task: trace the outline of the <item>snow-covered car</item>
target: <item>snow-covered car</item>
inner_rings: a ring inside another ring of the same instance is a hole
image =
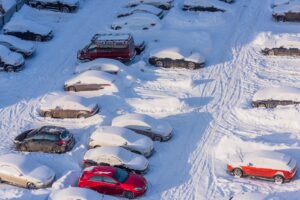
[[[289,21],[300,22],[300,1],[292,1],[287,4],[282,4],[275,7],[273,9],[272,15],[275,20],[280,21]]]
[[[263,55],[278,56],[300,56],[300,49],[298,48],[279,47],[278,48],[274,47],[276,48],[266,48],[261,51]]]
[[[72,133],[69,132],[66,128],[54,126],[44,126],[37,129],[33,129],[27,130],[17,136],[14,140],[15,145],[17,150],[24,151],[38,151],[50,153],[63,153],[68,151],[72,149],[75,143],[75,140]]]
[[[289,181],[294,178],[297,170],[296,160],[292,158],[288,155],[278,152],[272,151],[255,151],[257,152],[248,153],[236,157],[228,163],[227,168],[228,172],[229,172],[236,177],[241,178],[239,177],[246,176],[257,177],[257,178],[273,180],[277,184],[281,184]]]
[[[119,18],[124,17],[131,15],[135,13],[147,13],[155,15],[161,19],[164,17],[164,10],[163,10],[152,5],[142,4],[139,5],[135,7],[129,8],[125,10],[123,10],[117,14],[118,19]]]
[[[48,200],[117,200],[117,198],[110,196],[102,194],[100,194],[97,192],[91,189],[78,187],[70,187],[68,188],[57,190],[52,191],[50,195],[49,196]]]
[[[221,2],[218,0],[185,0],[183,3],[183,5],[182,10],[187,11],[199,11],[216,12],[225,12],[226,9],[225,8],[226,5],[223,5],[226,3]]]
[[[103,72],[94,70],[90,70],[77,75],[69,80],[66,81],[64,85],[64,90],[67,91],[71,91],[76,92],[85,91],[106,90],[108,90],[113,88],[117,88],[117,87],[114,83],[116,80],[116,76]]]
[[[116,30],[122,29],[139,30],[147,30],[155,26],[158,26],[160,23],[160,19],[156,16],[152,14],[146,13],[135,13],[131,15],[126,17],[118,18],[114,21],[113,22],[111,26],[111,29]]]
[[[84,166],[86,167],[98,165],[103,165],[112,166],[116,167],[123,168],[130,171],[134,171],[138,173],[146,173],[148,169],[149,162],[148,161],[144,156],[137,154],[131,152],[121,147],[108,146],[106,147],[98,147],[93,149],[89,149],[85,154],[83,160]]]
[[[76,11],[78,8],[80,4],[79,5],[79,0],[29,0],[28,3],[29,5],[38,9],[49,9],[63,12],[67,13]]]
[[[53,37],[53,33],[52,29],[46,26],[42,25],[30,20],[22,18],[21,16],[17,15],[19,13],[16,13],[13,17],[8,23],[4,25],[3,29],[3,33],[8,35],[12,35],[26,40],[41,41],[47,41],[52,39]]]
[[[1,33],[0,38],[0,45],[6,46],[8,48],[12,51],[19,53],[20,53],[24,56],[27,57],[31,55],[35,52],[35,47],[33,43],[29,41],[25,41],[18,38],[14,36],[6,35],[2,35]]]
[[[141,154],[146,157],[148,157],[152,154],[154,150],[153,141],[149,138],[145,136],[136,133],[128,129],[120,127],[104,126],[98,128],[91,134],[89,144],[90,148],[100,147],[105,146],[113,146],[122,147],[126,149],[135,153]]]
[[[265,88],[255,93],[252,100],[252,106],[255,107],[276,108],[274,107],[280,106],[291,105],[295,105],[300,104],[300,90],[299,88],[291,87],[271,87],[269,88]]]
[[[118,74],[121,68],[124,68],[124,64],[117,60],[104,58],[100,58],[89,62],[82,63],[76,66],[75,71],[75,73],[80,73],[91,70],[96,70],[106,72],[112,74]]]
[[[150,137],[152,140],[157,141],[166,141],[170,139],[171,139],[173,130],[172,126],[167,122],[163,120],[159,120],[152,117],[148,115],[142,114],[126,114],[114,118],[112,121],[112,126],[122,127],[127,128],[137,133]]]
[[[99,112],[100,108],[99,106],[90,100],[86,98],[73,95],[64,94],[58,93],[53,93],[55,94],[50,94],[48,95],[44,98],[39,110],[40,115],[44,117],[61,118],[85,118],[90,117],[94,115]]]
[[[6,182],[10,184],[21,186],[30,189],[42,188],[47,187],[51,185],[55,178],[55,174],[52,169],[26,157],[21,155],[15,154],[6,154],[0,156],[0,179],[2,182]]]
[[[152,50],[150,53],[148,62],[152,65],[156,66],[157,67],[169,68],[176,67],[181,68],[196,69],[204,67],[205,63],[205,59],[204,58],[200,53],[193,51],[185,51],[182,49],[178,47],[163,47],[165,48],[160,48]]]
[[[173,1],[175,0],[131,0],[127,5],[127,7],[135,7],[139,5],[144,4],[152,5],[156,7],[164,10],[168,10],[172,8],[173,6]]]
[[[0,70],[7,71],[7,72],[18,71],[22,70],[25,62],[24,58],[21,54],[14,52],[10,51],[8,48],[2,45],[0,45]]]

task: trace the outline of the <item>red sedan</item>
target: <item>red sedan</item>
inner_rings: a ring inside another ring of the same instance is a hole
[[[147,183],[146,179],[142,176],[134,173],[130,173],[122,169],[109,166],[92,166],[94,167],[89,167],[84,170],[79,180],[78,186],[81,187],[89,188],[96,191],[100,193],[112,195],[120,195],[130,199],[132,199],[145,193],[147,189]]]
[[[259,151],[257,152],[249,153],[235,160],[230,162],[227,166],[227,170],[231,173],[236,177],[248,176],[255,177],[272,180],[277,184],[281,184],[285,182],[289,181],[294,178],[297,170],[296,160],[287,155],[278,152],[266,151]]]

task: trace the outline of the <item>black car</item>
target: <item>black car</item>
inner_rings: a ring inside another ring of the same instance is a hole
[[[268,108],[276,108],[278,106],[296,105],[300,104],[300,102],[298,102],[290,100],[275,100],[269,99],[271,100],[262,100],[252,101],[252,107],[257,108],[261,107]]]
[[[24,151],[40,151],[50,153],[63,153],[68,151],[72,149],[75,143],[75,140],[72,134],[66,129],[62,127],[52,126],[44,126],[40,128],[28,130],[22,133],[15,138],[14,141],[17,150]]]
[[[263,55],[269,55],[274,56],[272,55],[279,56],[300,56],[300,49],[296,48],[290,48],[281,47],[277,48],[266,48],[261,51]]]
[[[47,9],[64,12],[67,13],[76,11],[79,7],[79,0],[29,0],[28,3],[29,5],[38,9]]]

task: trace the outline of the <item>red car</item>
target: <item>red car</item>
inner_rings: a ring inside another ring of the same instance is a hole
[[[277,184],[281,184],[289,181],[294,178],[297,170],[296,160],[287,155],[278,152],[264,151],[259,151],[257,152],[249,153],[234,160],[230,162],[227,166],[227,170],[231,173],[236,177],[248,176],[260,178],[274,181]]]
[[[80,61],[88,61],[93,60],[99,58],[107,58],[120,60],[122,62],[128,62],[133,60],[137,54],[140,54],[144,50],[145,46],[143,41],[140,45],[135,45],[133,38],[131,34],[96,34],[88,45],[78,52],[77,57]]]
[[[85,168],[79,180],[78,186],[81,187],[89,188],[103,194],[123,196],[127,198],[132,199],[145,193],[147,189],[147,183],[146,179],[142,176],[137,174],[128,172],[122,169],[109,166],[93,166],[91,167]]]

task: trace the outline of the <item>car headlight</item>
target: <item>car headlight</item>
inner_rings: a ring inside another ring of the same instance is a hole
[[[140,187],[139,187],[135,187],[134,190],[136,191],[140,191],[144,189]]]

